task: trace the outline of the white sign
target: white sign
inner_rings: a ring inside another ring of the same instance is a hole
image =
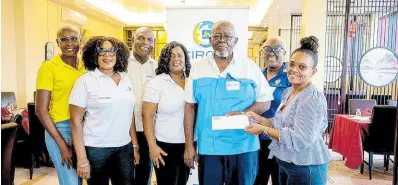
[[[363,81],[369,85],[378,87],[382,87],[390,84],[396,80],[398,73],[398,58],[392,51],[387,48],[378,47],[370,50],[365,53],[362,58],[359,65],[359,70],[360,76]]]
[[[247,57],[248,39],[249,9],[248,7],[196,7],[174,8],[167,7],[167,42],[176,41],[181,43],[188,49],[191,60],[197,60],[205,56],[212,54],[213,50],[209,42],[209,37],[211,37],[211,29],[214,23],[221,20],[226,20],[231,22],[235,26],[236,34],[239,40],[233,51],[243,57]]]

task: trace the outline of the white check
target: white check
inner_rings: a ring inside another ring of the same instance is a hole
[[[212,130],[219,130],[238,129],[243,129],[248,126],[250,125],[249,120],[247,116],[245,115],[238,115],[234,116],[218,116],[212,117]]]

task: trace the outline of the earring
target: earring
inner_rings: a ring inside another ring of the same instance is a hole
[[[184,80],[186,77],[186,68],[184,66],[183,70]]]

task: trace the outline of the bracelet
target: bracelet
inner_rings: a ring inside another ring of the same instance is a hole
[[[138,150],[139,149],[139,145],[134,145],[133,143],[133,148]]]
[[[80,169],[81,168],[84,168],[88,166],[89,164],[89,160],[86,164],[82,165],[79,164]]]

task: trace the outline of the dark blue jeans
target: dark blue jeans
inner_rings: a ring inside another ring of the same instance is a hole
[[[257,174],[258,166],[258,151],[254,152],[250,152],[241,154],[233,155],[199,155],[199,184],[202,185],[253,185]]]
[[[305,165],[307,166],[296,165],[292,163],[288,163],[277,159],[279,166],[279,175],[280,185],[326,185],[328,177],[328,164],[314,165]]]
[[[91,147],[85,146],[88,159],[90,163],[91,169],[91,177],[87,180],[88,185],[109,185],[109,178],[113,185],[132,185],[134,177],[134,156],[133,147],[131,143],[121,147]]]

